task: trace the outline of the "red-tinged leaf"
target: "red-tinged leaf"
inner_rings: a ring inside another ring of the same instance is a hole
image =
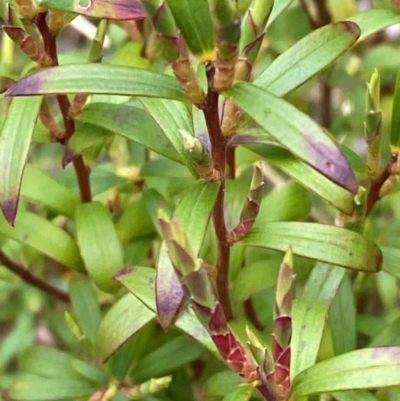
[[[40,6],[51,9],[54,9],[68,12],[72,12],[97,18],[121,20],[130,20],[143,19],[146,15],[142,7],[140,0],[61,0],[41,0]]]
[[[358,182],[349,164],[334,141],[326,135],[322,128],[309,117],[284,100],[251,84],[243,82],[237,82],[228,93],[236,104],[251,117],[267,132],[290,151],[333,182],[353,193],[358,193]]]
[[[2,128],[0,138],[0,171],[1,175],[0,184],[0,205],[4,215],[9,223],[13,226],[16,215],[18,206],[20,188],[24,170],[33,133],[40,107],[42,98],[36,96],[30,98],[26,97],[14,98],[8,111],[7,116]]]

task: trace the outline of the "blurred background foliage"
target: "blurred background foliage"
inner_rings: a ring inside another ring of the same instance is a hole
[[[50,258],[25,242],[0,234],[1,253],[68,295],[61,299],[54,298],[26,283],[4,267],[0,267],[0,386],[3,399],[46,400],[77,399],[106,400],[125,401],[124,387],[137,390],[137,398],[149,401],[164,400],[220,400],[240,382],[240,378],[228,370],[218,358],[198,343],[175,328],[165,332],[154,319],[148,323],[103,365],[94,344],[97,330],[103,316],[126,292],[122,289],[115,295],[104,293],[88,278]],[[142,145],[99,128],[92,137],[76,135],[72,146],[84,155],[91,168],[91,182],[94,199],[103,202],[113,214],[117,235],[123,247],[124,265],[154,266],[154,256],[160,244],[155,215],[156,203],[161,202],[167,210],[173,210],[185,190],[194,180],[181,165],[146,150]],[[367,82],[377,67],[381,73],[382,144],[384,161],[390,158],[389,134],[395,79],[399,67],[400,27],[395,25],[367,37],[320,74],[286,96],[287,100],[327,128],[342,146],[362,185],[366,180],[364,124]],[[320,358],[371,345],[400,345],[400,297],[399,284],[400,226],[400,191],[395,190],[377,204],[366,223],[365,234],[381,246],[399,248],[398,252],[385,254],[384,270],[374,275],[359,272],[354,282],[343,280],[342,298],[336,298],[329,313],[329,324],[340,329],[325,334],[336,338],[323,341]],[[68,215],[79,201],[77,184],[72,167],[61,168],[63,146],[52,142],[48,130],[38,121],[21,192],[20,210],[28,211],[51,221],[71,233],[75,224]],[[269,343],[277,276],[282,254],[269,250],[246,251],[244,266],[231,266],[232,301],[239,316],[232,324],[244,339],[244,322],[252,324],[262,340]],[[269,206],[260,212],[259,221],[307,221],[333,224],[338,211],[270,164],[264,164],[265,192],[263,203]],[[162,72],[170,69],[159,50],[158,42],[147,22],[109,21],[105,40],[103,63],[138,67]],[[255,77],[278,56],[314,29],[312,22],[313,0],[296,1],[269,27],[254,68]],[[71,24],[63,29],[57,40],[60,64],[86,63],[98,20],[71,15]],[[12,81],[38,68],[5,34],[1,32],[0,84],[4,90]],[[241,147],[237,154],[237,181],[228,184],[227,197],[228,218],[239,213],[251,179],[252,165],[259,157],[252,152]],[[345,20],[360,11],[372,8],[395,9],[389,0],[349,0],[343,1],[325,0],[331,21]],[[300,294],[316,262],[295,256],[296,293]],[[370,400],[400,400],[400,389],[378,391]],[[91,95],[91,102],[122,103],[130,99],[123,96]],[[212,234],[208,232],[202,252],[211,263],[215,258]],[[205,132],[205,127],[198,111],[194,110],[196,133]],[[133,386],[147,381],[154,377],[164,377],[164,382],[152,383],[148,389]],[[34,375],[36,382],[35,388],[18,388],[20,384]],[[325,112],[324,92],[329,91],[330,115]],[[8,99],[3,97],[0,118],[4,121]],[[239,7],[244,13],[251,1],[238,0]],[[1,16],[6,16],[6,0],[0,0]],[[337,400],[356,400],[350,395],[338,394]],[[22,235],[30,236],[32,227],[28,226]],[[126,319],[136,319],[127,308]],[[58,372],[48,372],[55,362]],[[35,234],[47,228],[35,226]],[[231,252],[243,252],[238,245]],[[54,348],[33,348],[32,344]],[[157,395],[145,395],[159,389]],[[332,343],[336,351],[328,349]],[[50,387],[47,381],[53,375]]]

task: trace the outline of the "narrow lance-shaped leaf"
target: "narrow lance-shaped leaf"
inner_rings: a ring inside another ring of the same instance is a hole
[[[13,225],[16,216],[18,205],[20,188],[24,169],[27,160],[28,152],[41,103],[42,97],[35,97],[29,98],[25,97],[19,98],[14,98],[8,111],[7,116],[2,128],[0,138],[0,169],[1,173],[0,188],[0,205],[3,213],[9,223]]]
[[[284,222],[273,222],[264,224],[265,226],[256,230],[254,229],[244,238],[243,242],[249,246],[263,247],[277,250],[284,251],[291,245],[294,254],[360,271],[373,272],[379,271],[382,265],[382,253],[376,244],[369,239],[355,232],[345,229],[337,227],[312,223]]]
[[[261,156],[303,185],[313,191],[345,214],[351,215],[354,208],[354,202],[353,204],[354,195],[348,191],[337,185],[305,163],[285,149],[270,141],[270,138],[256,138],[251,135],[236,135],[232,142],[242,144],[250,150]]]
[[[68,65],[51,68],[44,70],[24,78],[9,88],[5,95],[10,96],[44,94],[71,93],[83,93],[140,96],[155,97],[173,99],[182,101],[186,100],[186,96],[179,83],[174,77],[138,68],[100,64],[80,64],[78,65]]]
[[[273,379],[278,396],[285,400],[290,390],[290,372],[291,350],[292,320],[292,307],[294,295],[293,255],[290,247],[285,255],[279,271],[275,301],[272,341],[272,352],[274,360],[274,366]]]
[[[214,59],[215,55],[215,46],[214,31],[209,8],[208,0],[198,0],[194,1],[190,0],[165,0],[171,10],[177,25],[182,33],[184,39],[192,53],[198,57],[203,61],[209,61]]]
[[[274,5],[274,0],[253,0],[252,4],[249,7],[243,19],[241,28],[242,32],[240,40],[240,47],[241,55],[245,57],[252,64],[254,62],[260,48],[264,34],[265,27],[271,12]]]
[[[285,101],[253,85],[243,82],[237,82],[228,93],[239,107],[247,113],[265,130],[279,142],[294,154],[335,183],[354,193],[358,192],[358,184],[353,171],[338,147],[313,120]]]
[[[293,331],[291,343],[292,355],[290,371],[291,379],[304,370],[314,365],[317,358],[321,343],[327,314],[331,304],[339,288],[343,278],[346,273],[345,269],[335,266],[318,263],[314,268],[309,277],[301,297],[298,299],[294,300],[292,317],[293,325]]]
[[[101,359],[106,360],[147,323],[155,317],[155,313],[146,306],[136,297],[129,293],[116,302],[107,313],[101,322],[96,337],[96,348]],[[134,316],[134,319],[129,318]]]
[[[372,34],[388,27],[392,25],[400,23],[400,11],[398,10],[387,8],[383,9],[377,9],[377,8],[361,12],[352,16],[348,18],[348,20],[356,23],[360,27],[361,31],[361,36],[359,37],[359,41],[364,40],[368,36]]]
[[[185,140],[181,130],[190,135],[193,135],[193,125],[191,113],[187,106],[181,102],[158,99],[140,98],[143,104],[149,113],[160,127],[167,139],[193,175],[197,177],[197,172],[194,165],[194,162],[185,146]]]
[[[249,194],[246,199],[244,206],[242,210],[239,222],[235,227],[228,235],[228,240],[232,242],[238,241],[244,237],[254,224],[259,211],[262,197],[263,193],[263,187],[264,185],[262,172],[260,168],[256,167],[254,171],[253,176],[251,183]]]
[[[360,30],[356,24],[351,22],[341,22],[328,25],[314,31],[299,41],[288,50],[274,60],[268,68],[254,81],[254,85],[261,87],[278,96],[281,96],[296,88],[326,67],[347,50],[355,43],[360,35]]]
[[[267,27],[273,23],[291,4],[294,0],[281,0],[277,1],[274,1],[274,4],[270,15],[268,19],[267,26]]]
[[[381,129],[382,113],[380,109],[380,75],[376,68],[372,75],[369,83],[367,83],[367,92],[366,113],[364,125],[364,129],[367,142],[367,169],[369,180],[375,180],[380,175],[381,153]],[[393,124],[392,122],[391,142],[393,147],[392,139],[393,141]],[[393,106],[392,121],[395,120],[394,108]]]
[[[145,110],[123,104],[95,103],[91,103],[84,107],[77,117],[77,119],[100,127],[115,133],[135,142],[139,143],[156,152],[168,158],[183,164],[184,162],[181,155],[176,152],[176,148],[154,120]]]
[[[292,394],[293,398],[297,399],[312,394],[324,392],[340,391],[356,389],[366,389],[395,386],[400,385],[400,377],[399,373],[400,365],[400,347],[381,347],[358,350],[341,355],[321,362],[300,373],[293,381]]]
[[[165,0],[142,0],[143,6],[155,30],[157,31],[157,35],[161,40],[163,52],[168,61],[172,62],[175,61],[178,55],[178,30],[171,12]]]
[[[140,0],[60,0],[40,0],[40,6],[45,8],[54,9],[82,14],[90,17],[123,20],[143,19],[145,16]]]
[[[40,216],[29,212],[20,211],[16,218],[14,228],[9,225],[4,218],[0,214],[0,235],[14,240],[27,245],[62,264],[73,269],[83,272],[85,271],[83,265],[76,242],[66,231]]]
[[[392,110],[392,117],[391,128],[390,141],[391,149],[392,153],[400,153],[400,70],[398,70],[396,80],[395,90],[394,94]]]
[[[122,248],[117,235],[115,228],[108,210],[98,201],[79,205],[75,213],[75,217],[78,245],[87,270],[99,287],[105,291],[110,292],[115,292],[119,287],[117,283],[113,280],[113,274],[123,267],[123,259]]]

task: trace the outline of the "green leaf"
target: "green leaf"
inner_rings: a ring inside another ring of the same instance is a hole
[[[98,301],[97,300],[96,295],[93,289],[91,280],[86,277],[81,276],[72,278],[69,285],[72,307],[77,319],[83,334],[93,342],[95,338],[97,330],[101,320],[101,313]]]
[[[356,23],[360,27],[361,31],[361,35],[359,41],[363,40],[369,35],[379,31],[388,27],[392,25],[400,23],[400,12],[397,10],[387,8],[389,9],[371,9],[354,15],[348,18],[348,20]]]
[[[77,119],[103,128],[143,145],[152,150],[168,158],[180,163],[184,163],[183,159],[169,139],[150,115],[144,110],[131,106],[118,104],[102,103],[91,103],[84,107]]]
[[[119,237],[121,241],[126,242],[138,239],[150,235],[154,233],[154,227],[150,217],[146,209],[146,204],[142,197],[138,197],[126,204],[122,213],[115,225]]]
[[[75,65],[68,65],[45,69],[22,79],[8,89],[6,96],[67,93],[82,93],[157,97],[184,101],[186,96],[179,83],[174,77],[138,68],[121,66],[117,66],[102,64],[79,64]]]
[[[69,149],[75,154],[83,154],[92,156],[92,153],[98,154],[109,139],[112,138],[112,134],[110,131],[95,125],[86,123],[80,124],[78,123],[75,131],[72,137],[69,139],[68,144]]]
[[[304,371],[294,378],[292,388],[292,395],[295,399],[316,393],[360,389],[367,389],[394,386],[400,384],[400,377],[399,373],[400,365],[400,347],[376,347],[378,348],[363,349],[344,354],[319,363]]]
[[[263,226],[265,223],[273,221],[284,221],[303,220],[308,216],[311,210],[311,200],[308,191],[302,186],[294,182],[290,182],[276,187],[263,198],[255,224],[253,228]]]
[[[390,138],[391,152],[396,153],[400,151],[400,68],[397,73],[393,102],[392,107],[392,112],[391,131]]]
[[[379,401],[377,397],[370,392],[366,391],[362,391],[357,391],[334,392],[332,395],[334,396],[337,401]]]
[[[360,35],[360,30],[355,23],[345,21],[327,25],[314,31],[299,41],[288,50],[275,59],[267,69],[254,81],[254,85],[258,86],[278,96],[283,96],[299,86],[325,68],[352,46],[357,40]]]
[[[20,360],[20,366],[23,371],[27,373],[31,373],[42,377],[58,379],[59,378],[81,380],[86,380],[98,385],[106,382],[107,378],[103,373],[93,366],[86,363],[65,352],[60,351],[56,349],[42,346],[34,346],[25,351]]]
[[[400,278],[400,266],[398,262],[400,259],[400,249],[391,247],[383,246],[381,249],[383,253],[383,265],[382,270],[383,270],[395,277]]]
[[[334,347],[335,355],[337,355],[352,351],[356,348],[357,337],[356,318],[357,313],[355,303],[354,295],[351,281],[348,275],[345,274],[331,307],[329,315],[329,324],[331,328],[331,334]]]
[[[42,7],[64,11],[77,13],[91,17],[98,18],[122,20],[128,20],[143,19],[146,15],[141,5],[140,0],[121,0],[117,1],[107,0],[58,0],[40,0],[40,6]]]
[[[246,245],[273,249],[285,252],[290,246],[293,249],[293,253],[302,256],[328,263],[360,271],[375,272],[380,270],[382,263],[382,253],[376,244],[367,238],[357,233],[338,227],[312,223],[284,222],[273,222],[264,224],[265,226],[257,230],[253,229],[243,240]]]
[[[26,163],[29,149],[36,121],[40,108],[42,99],[39,95],[34,97],[28,97],[14,98],[7,112],[7,116],[3,125],[0,136],[0,169],[1,173],[0,188],[0,205],[4,215],[9,223],[14,225],[16,215],[18,206],[20,189],[24,167]]]
[[[237,82],[229,92],[236,104],[253,118],[267,132],[290,151],[336,184],[354,193],[358,192],[358,184],[354,174],[349,164],[334,141],[325,134],[321,127],[310,118],[285,101],[253,85],[243,82]],[[254,99],[259,100],[254,103]]]
[[[181,102],[158,99],[142,98],[141,101],[148,112],[160,127],[171,145],[176,151],[185,165],[186,165],[194,176],[198,175],[194,167],[193,160],[185,147],[183,130],[184,131],[193,137],[193,123],[190,109],[186,105]]]
[[[214,59],[215,45],[214,30],[210,14],[209,4],[207,0],[199,0],[195,1],[189,0],[167,0],[166,2],[168,5],[187,45],[193,54],[200,58],[203,61],[209,61]]]
[[[290,370],[292,379],[299,373],[315,364],[323,335],[324,328],[329,309],[342,281],[346,271],[342,268],[318,263],[313,270],[307,282],[301,297],[293,302],[292,318],[291,359],[291,365]]]
[[[100,324],[96,337],[96,349],[101,360],[105,361],[146,324],[155,317],[155,312],[152,311],[137,298],[131,294],[127,294],[114,304],[104,317]]]
[[[119,286],[113,279],[114,274],[123,267],[123,252],[110,214],[104,205],[98,202],[92,202],[79,205],[76,210],[75,217],[77,240],[80,252],[85,263],[85,267],[96,283],[102,290],[109,292],[114,292],[118,290]]]
[[[73,219],[75,207],[80,203],[79,195],[71,189],[46,173],[44,171],[33,165],[28,163],[25,168],[24,174],[21,187],[21,193],[22,195],[47,207],[51,210],[59,214],[64,215]]]
[[[302,184],[313,191],[345,214],[351,215],[353,210],[354,205],[353,201],[354,195],[348,191],[337,185],[319,173],[286,150],[270,142],[266,142],[261,144],[244,145],[250,150],[260,155]]]
[[[222,401],[249,401],[254,390],[254,384],[249,384],[245,383],[247,384],[241,384],[228,394],[224,397]]]
[[[32,374],[27,375],[22,375],[20,379],[13,386],[10,391],[10,396],[21,401],[51,401],[56,399],[61,400],[69,399],[73,400],[90,397],[97,389],[97,386],[87,381],[64,378],[48,378],[39,376]],[[56,365],[55,370],[59,368],[59,365]]]
[[[204,353],[204,347],[193,339],[185,335],[182,335],[171,340],[157,349],[147,354],[133,369],[131,373],[135,383],[141,383],[152,378],[161,377],[186,364],[187,363],[197,359]]]
[[[199,180],[187,190],[186,194],[178,205],[173,215],[180,223],[189,241],[190,246],[193,252],[197,255],[203,242],[204,236],[219,189],[219,183],[201,180]]]
[[[4,236],[10,238],[27,245],[37,250],[47,256],[68,267],[84,272],[83,265],[76,242],[61,228],[47,220],[32,213],[20,211],[15,221],[15,228],[11,227],[1,215],[0,218],[0,236]]]
[[[274,1],[273,7],[270,15],[267,22],[267,27],[279,17],[293,1],[294,0],[281,0],[279,1]]]

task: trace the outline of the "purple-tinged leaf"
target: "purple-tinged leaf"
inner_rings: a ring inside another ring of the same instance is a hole
[[[178,317],[181,310],[185,294],[183,287],[167,253],[167,247],[164,241],[160,251],[157,267],[156,282],[156,296],[157,316],[162,328],[167,329],[172,325],[173,325]]]
[[[106,19],[125,20],[130,20],[143,19],[146,15],[142,7],[140,0],[62,0],[40,0],[40,6],[42,7],[81,14],[91,17]]]
[[[2,128],[0,138],[0,170],[1,174],[0,185],[0,205],[3,213],[9,223],[13,225],[16,216],[18,205],[21,182],[36,121],[39,112],[42,99],[40,96],[15,98],[12,101]]]
[[[259,136],[247,135],[236,135],[232,142],[244,145],[245,147],[261,156],[303,185],[311,190],[333,205],[342,212],[348,215],[352,214],[354,207],[353,199],[354,195],[336,184],[293,155],[288,151],[275,143],[272,143],[266,134],[263,139]]]
[[[156,313],[155,286],[156,277],[156,272],[154,268],[137,266],[135,267],[127,267],[122,269],[113,277],[123,285],[153,312]],[[183,312],[175,323],[175,326],[201,343],[212,352],[216,354],[215,346],[206,330],[201,324],[198,319],[191,310],[184,310]]]
[[[8,89],[5,96],[35,95],[38,94],[58,94],[81,93],[120,95],[166,98],[175,100],[186,101],[186,96],[180,84],[174,77],[138,68],[100,64],[86,64],[68,65],[45,69],[22,79]]]
[[[333,182],[356,194],[358,190],[358,183],[352,169],[335,142],[326,135],[322,128],[309,117],[284,100],[275,96],[268,92],[248,83],[238,82],[227,92],[241,109],[247,113],[267,132],[290,151]]]

